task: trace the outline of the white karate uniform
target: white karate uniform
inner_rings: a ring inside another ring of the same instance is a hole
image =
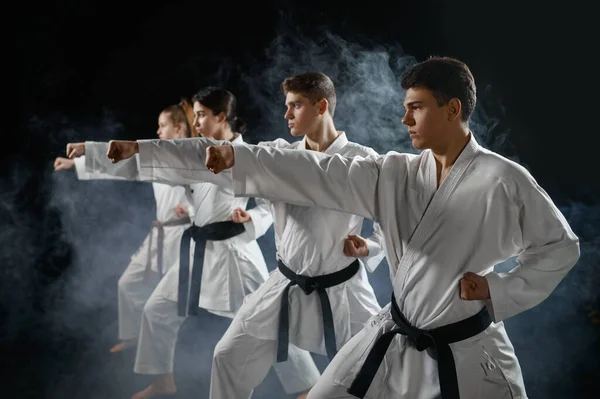
[[[132,340],[138,337],[143,308],[145,304],[162,277],[159,273],[158,264],[158,246],[162,245],[163,249],[162,266],[162,275],[166,273],[170,267],[178,261],[179,257],[180,243],[183,231],[192,224],[184,222],[190,218],[181,218],[176,215],[175,208],[180,204],[187,208],[189,212],[193,212],[193,208],[186,198],[184,186],[172,186],[153,182],[152,186],[156,204],[156,221],[162,223],[181,222],[185,224],[163,227],[164,237],[162,243],[159,242],[158,228],[152,227],[152,231],[147,236],[138,250],[131,258],[130,262],[118,282],[118,314],[119,340]],[[75,158],[76,173],[79,180],[107,179],[126,180],[122,177],[118,177],[111,174],[85,170],[86,156]],[[111,162],[105,156],[107,165]]]
[[[211,386],[211,398],[248,398],[253,388],[261,382],[275,358],[278,334],[278,325],[282,296],[289,281],[279,270],[274,270],[265,284],[246,299],[227,332],[215,349]],[[278,257],[296,274],[316,276],[334,273],[346,267],[355,260],[343,254],[344,239],[350,234],[360,234],[364,217],[313,207],[297,206],[278,201],[272,203]],[[150,177],[170,169],[184,172],[190,181],[209,180],[232,190],[231,177],[224,174],[214,175],[204,167],[205,147],[218,142],[204,139],[166,141],[139,141],[140,157],[140,174]],[[346,282],[326,289],[333,313],[337,348],[339,348],[363,327],[364,323],[380,309],[362,263],[359,271]],[[320,300],[316,292],[306,296],[298,286],[293,286],[289,291],[289,342],[314,353],[325,354],[322,314]],[[327,149],[324,153],[351,156],[377,155],[372,149],[348,141],[344,132]],[[373,236],[368,239],[369,257],[364,261],[372,272],[383,258],[381,229],[375,223]],[[307,152],[305,139],[291,144],[280,139],[274,142],[258,144],[293,149],[299,152]],[[304,175],[300,178],[310,184],[312,176]]]
[[[454,356],[461,398],[526,398],[526,393],[518,360],[503,325],[503,320],[537,305],[549,295],[579,259],[579,241],[563,216],[546,193],[523,167],[479,146],[472,136],[445,179],[438,189],[435,160],[430,149],[416,155],[391,152],[384,156],[352,159],[310,152],[289,151],[252,146],[235,146],[235,163],[233,174],[236,195],[257,196],[309,206],[313,205],[362,215],[380,223],[384,233],[386,256],[392,272],[394,293],[400,310],[411,324],[421,329],[430,329],[456,322],[473,315],[487,306],[494,321],[485,331],[465,340],[450,344]],[[395,336],[365,398],[431,398],[440,396],[437,363],[426,351],[419,352],[401,334]],[[347,391],[377,338],[395,327],[388,305],[342,348],[311,392],[309,398],[351,398]],[[486,275],[492,300],[484,301],[466,301],[459,298],[459,280],[468,271]],[[494,273],[493,266],[517,254],[518,265],[508,273]]]
[[[265,261],[256,240],[266,232],[273,222],[268,202],[256,198],[256,207],[248,211],[253,219],[245,224],[246,231],[240,235],[223,241],[208,241],[205,250],[199,306],[217,315],[232,318],[240,307],[246,295],[256,290],[266,279],[268,275]],[[191,200],[195,208],[194,225],[201,226],[230,219],[235,208],[246,208],[248,198],[234,198],[230,187],[224,188],[211,183],[186,180],[179,169],[164,168],[149,176],[143,166],[144,153],[140,150],[140,155],[115,164],[106,161],[107,143],[86,143],[86,151],[88,155],[87,170],[91,172],[107,172],[131,179],[176,184],[189,184]],[[160,374],[172,372],[175,345],[178,331],[184,319],[177,314],[177,301],[179,268],[178,261],[160,282],[145,306],[134,371],[143,374]],[[274,368],[286,392],[295,393],[307,390],[315,384],[320,373],[309,353],[291,346],[289,360]],[[232,143],[243,143],[242,135],[237,135]],[[194,248],[192,243],[190,259],[192,263]],[[149,142],[168,142],[165,140],[148,140]]]

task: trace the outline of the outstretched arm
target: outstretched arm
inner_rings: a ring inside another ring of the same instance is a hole
[[[138,157],[133,157],[119,164],[113,164],[106,156],[109,144],[106,142],[95,142],[88,141],[76,144],[83,144],[83,150],[85,154],[85,172],[92,178],[99,178],[136,181],[140,180],[140,176],[138,170]],[[77,167],[78,161],[79,158],[75,158]]]
[[[363,216],[376,221],[379,217],[377,191],[381,158],[372,156],[349,158],[310,151],[287,150],[249,145],[235,145],[231,147],[220,146],[207,148],[207,168],[215,174],[234,165],[233,172],[234,190],[236,195],[260,197],[305,206],[314,206],[341,211]]]
[[[99,179],[110,180],[137,180],[137,167],[135,158],[126,164],[116,166],[111,164],[109,160],[102,156],[105,152],[107,147],[107,143],[95,142],[81,142],[79,143],[69,143],[66,150],[68,158],[57,157],[54,163],[54,170],[56,171],[69,169],[74,167],[78,180],[95,180]]]
[[[187,139],[164,140],[160,139],[131,141],[112,140],[109,144],[105,157],[109,163],[118,164],[127,162],[134,156],[139,156],[139,180],[173,184],[190,184],[207,182],[219,185],[226,189],[231,190],[232,183],[230,174],[226,173],[218,176],[211,173],[205,168],[205,161],[206,147],[218,144],[229,145],[228,141],[219,141],[203,138],[185,138]]]
[[[182,184],[190,184],[206,182],[215,184],[232,191],[231,175],[227,173],[220,175],[216,175],[207,170],[205,164],[206,148],[211,145],[221,144],[230,145],[228,141],[220,141],[204,138],[187,138],[189,139],[166,140],[139,140],[140,174],[142,180],[165,181]]]

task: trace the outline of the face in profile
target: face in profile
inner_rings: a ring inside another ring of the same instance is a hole
[[[416,87],[407,89],[404,107],[406,111],[402,121],[408,128],[413,147],[420,150],[425,149],[433,149],[445,146],[446,142],[447,132],[450,125],[448,105],[439,106],[432,92],[425,88]]]
[[[206,107],[199,102],[195,102],[193,106],[194,114],[194,118],[193,127],[197,135],[208,138],[214,137],[222,128],[223,118],[218,115],[214,115],[214,112],[210,108]]]
[[[319,103],[313,104],[311,102],[308,98],[299,93],[291,92],[286,93],[286,106],[287,110],[284,117],[288,120],[288,126],[290,130],[290,134],[295,137],[305,135],[315,130],[319,115]]]
[[[185,137],[185,128],[179,125],[174,124],[170,112],[163,112],[159,115],[158,122],[158,127],[157,134],[160,139],[164,140],[175,139]]]

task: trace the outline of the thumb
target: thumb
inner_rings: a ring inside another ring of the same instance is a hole
[[[460,295],[461,299],[466,300],[472,299],[471,298],[471,297],[476,288],[476,284],[472,281],[465,278],[460,279]]]
[[[360,246],[361,242],[356,236],[357,235],[347,235],[347,239],[352,246],[353,248],[357,248]]]
[[[110,140],[109,143],[107,153],[107,157],[113,159],[114,157],[115,159],[118,154],[118,145],[114,140]]]
[[[349,235],[348,238],[356,247],[358,247],[362,246],[363,242],[357,235]]]
[[[357,246],[355,242],[352,239],[348,238],[345,241],[345,246],[344,244],[345,249],[348,253],[346,255],[352,256],[356,254],[357,250]]]
[[[482,277],[477,274],[472,272],[466,272],[465,274],[464,272],[463,279],[473,283],[477,283],[481,278]]]
[[[206,162],[205,162],[207,169],[212,169],[217,165],[218,161],[218,156],[214,147],[213,146],[209,146],[206,150]]]

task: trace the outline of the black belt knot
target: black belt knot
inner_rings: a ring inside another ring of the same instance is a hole
[[[485,307],[476,314],[470,317],[457,322],[429,330],[418,329],[410,324],[400,310],[396,302],[394,294],[392,294],[391,307],[391,315],[397,328],[383,334],[376,340],[360,370],[348,390],[351,395],[360,398],[364,398],[386,353],[388,348],[397,333],[406,336],[419,352],[432,348],[438,362],[438,373],[442,399],[460,399],[459,390],[453,354],[449,344],[467,339],[484,331],[492,322],[490,314]]]
[[[301,288],[306,295],[308,295],[317,290],[321,287],[320,286],[317,280],[313,277],[304,276],[300,275],[297,275],[295,279],[295,283]]]
[[[178,312],[179,316],[186,317],[186,309],[188,315],[198,315],[198,309],[202,276],[205,247],[207,241],[220,241],[228,239],[238,235],[244,232],[245,228],[243,223],[235,223],[232,221],[226,221],[208,224],[200,227],[194,224],[184,231],[181,239],[180,254],[180,260],[178,294]],[[194,263],[194,267],[192,271],[191,282],[189,282],[190,254],[190,245],[192,237],[195,242]]]
[[[332,311],[328,295],[325,289],[342,283],[348,280],[358,272],[360,263],[357,259],[344,269],[330,274],[318,276],[308,276],[296,274],[291,270],[280,260],[278,262],[278,268],[282,274],[290,280],[283,293],[281,303],[278,337],[277,362],[281,362],[287,360],[288,356],[289,334],[289,290],[293,285],[298,285],[306,295],[316,292],[319,296],[321,304],[322,315],[324,331],[324,338],[327,354],[330,360],[334,357],[337,351],[337,346],[335,338],[335,331]]]

